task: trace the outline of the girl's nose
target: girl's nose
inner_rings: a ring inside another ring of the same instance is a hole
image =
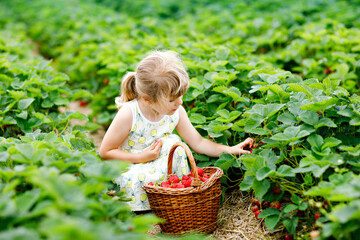
[[[177,104],[178,105],[182,105],[183,104],[182,97],[179,97],[176,102]]]

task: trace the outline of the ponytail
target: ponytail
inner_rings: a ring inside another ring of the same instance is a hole
[[[136,98],[137,96],[137,94],[135,82],[135,72],[129,72],[123,77],[121,85],[121,96],[115,98],[115,102],[118,109],[120,109],[125,102],[128,102]]]

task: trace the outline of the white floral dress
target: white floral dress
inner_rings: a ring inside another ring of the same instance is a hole
[[[154,182],[160,182],[166,179],[167,169],[168,154],[172,145],[176,142],[181,141],[179,136],[172,133],[176,126],[179,120],[179,109],[172,115],[165,115],[159,122],[152,122],[145,118],[140,109],[137,101],[135,100],[126,103],[131,107],[133,117],[131,129],[127,138],[119,148],[122,150],[137,153],[141,152],[155,143],[156,140],[162,140],[163,142],[159,158],[151,162],[136,164],[131,164],[127,171],[123,173],[113,181],[120,186],[120,191],[127,193],[127,194],[131,200],[127,202],[133,211],[139,211],[150,210],[149,203],[146,194],[146,192],[142,190],[143,183]],[[172,172],[176,174],[180,177],[190,172],[186,154],[184,150],[179,146],[174,153],[173,164],[173,168]]]

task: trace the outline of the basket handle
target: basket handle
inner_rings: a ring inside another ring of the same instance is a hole
[[[185,143],[181,142],[176,142],[171,148],[169,152],[168,161],[168,169],[167,176],[168,178],[171,176],[172,172],[173,156],[175,151],[177,147],[181,146],[185,151],[187,156],[190,163],[191,168],[193,171],[194,178],[191,185],[196,187],[201,185],[202,182],[201,181],[199,178],[195,161],[192,153],[190,149]]]

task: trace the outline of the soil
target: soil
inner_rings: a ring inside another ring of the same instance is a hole
[[[218,228],[204,239],[230,240],[228,239],[239,240],[280,239],[282,235],[282,229],[277,230],[275,233],[272,233],[265,227],[264,220],[257,220],[251,210],[250,195],[243,193],[239,188],[228,192],[225,196],[224,201],[219,211],[218,218]],[[92,112],[87,106],[80,106],[78,100],[70,103],[66,110],[75,112],[78,111],[87,116]],[[105,129],[101,128],[95,132],[89,133],[88,136],[93,139],[97,151],[98,151],[103,137],[105,133]],[[161,232],[160,225],[154,225],[153,229],[147,233],[156,239]],[[71,121],[71,125],[82,125],[86,123],[86,121],[81,121],[76,119]],[[60,111],[66,111],[63,107]]]

